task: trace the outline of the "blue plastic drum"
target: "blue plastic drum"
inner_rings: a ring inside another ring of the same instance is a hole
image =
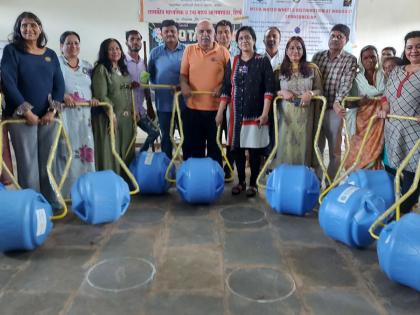
[[[118,175],[110,170],[105,171],[86,173],[79,177],[72,187],[71,191],[72,205],[72,211],[83,221],[90,224],[97,224],[116,221],[126,212],[130,202],[130,197],[128,184]]]
[[[177,172],[176,179],[176,187],[182,198],[185,202],[195,204],[206,204],[211,203],[218,199],[223,192],[224,188],[224,172],[219,163],[218,163],[210,158],[190,158],[181,165]]]
[[[405,215],[398,221],[394,221],[381,230],[379,241],[377,243],[377,251],[380,267],[391,280],[410,287],[420,292],[420,214],[410,213]]]
[[[362,248],[370,245],[374,240],[371,236],[368,231],[370,227],[377,217],[386,210],[385,203],[381,197],[374,195],[372,191],[347,184],[344,184],[331,190],[324,199],[320,207],[319,215],[318,215],[320,226],[329,237],[342,242],[350,246]]]
[[[282,164],[272,171],[267,180],[266,197],[271,207],[277,211],[277,212],[302,216],[313,209],[317,202],[320,192],[320,184],[318,179],[314,172],[307,167],[302,165],[292,165]]]
[[[352,172],[347,179],[346,183],[362,188],[369,189],[376,195],[384,199],[386,208],[388,208],[393,204],[395,199],[394,190],[394,177],[384,170],[357,170],[359,171]]]
[[[130,166],[131,171],[135,177],[140,188],[140,192],[143,194],[163,194],[167,192],[171,184],[165,179],[165,174],[170,162],[170,160],[165,153],[161,152],[154,153],[152,152],[140,152],[133,161]],[[171,174],[172,178],[174,175],[174,170]]]
[[[52,210],[51,206],[45,198],[40,194],[31,189],[15,191],[0,190],[0,252],[19,250],[32,250],[44,243],[45,240],[52,230],[53,224],[50,219],[52,216]]]

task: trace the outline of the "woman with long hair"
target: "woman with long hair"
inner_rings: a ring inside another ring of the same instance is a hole
[[[57,112],[61,109],[64,92],[64,81],[57,56],[54,51],[46,47],[47,39],[40,19],[34,14],[30,12],[23,12],[16,20],[10,40],[10,44],[5,47],[1,64],[1,75],[6,105],[3,117],[10,118],[21,118],[26,120],[26,124],[18,124],[9,126],[10,135],[16,158],[19,184],[24,188],[31,188],[41,193],[56,207],[56,197],[49,182],[46,167],[49,153],[52,145],[56,127],[52,122]]]
[[[313,153],[313,141],[317,124],[316,123],[317,112],[319,108],[315,103],[311,101],[312,96],[318,95],[322,95],[322,83],[320,71],[315,64],[307,62],[306,57],[306,48],[303,39],[298,36],[292,36],[286,44],[284,60],[280,66],[275,72],[277,95],[282,96],[283,99],[279,108],[279,143],[276,157],[273,163],[273,168],[283,163],[292,164],[303,164],[309,166],[314,166],[315,156]]]
[[[131,142],[136,131],[133,122],[133,115],[131,87],[131,80],[125,63],[121,45],[116,39],[110,38],[105,40],[101,43],[97,61],[93,70],[92,84],[93,90],[93,96],[100,101],[109,103],[112,107],[114,112],[114,121],[116,144],[116,150],[121,157],[127,164],[130,163],[134,155],[134,146],[128,151]],[[104,111],[101,109],[95,112],[92,122],[95,142],[95,158],[97,170],[102,170],[111,169],[120,174],[120,167],[112,155],[109,132],[109,121]]]

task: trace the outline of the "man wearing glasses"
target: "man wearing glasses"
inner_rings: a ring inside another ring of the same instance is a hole
[[[329,153],[328,175],[332,180],[335,176],[341,160],[341,140],[342,120],[345,116],[346,110],[340,105],[343,98],[349,94],[356,75],[357,65],[357,59],[351,53],[344,51],[344,47],[349,40],[350,30],[348,26],[341,24],[336,24],[331,30],[328,44],[329,49],[315,54],[312,61],[319,67],[323,81],[323,87],[324,95],[327,99],[327,107],[321,131],[319,142],[321,153],[324,150],[326,141],[328,141]],[[319,170],[316,171],[320,175]]]

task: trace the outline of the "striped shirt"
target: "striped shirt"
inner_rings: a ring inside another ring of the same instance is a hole
[[[353,82],[356,76],[357,66],[357,59],[351,54],[343,50],[337,57],[332,60],[329,57],[329,50],[323,51],[315,54],[312,60],[319,68],[322,76],[324,96],[327,98],[327,108],[332,108],[334,102],[341,102],[344,97],[348,95],[352,87]]]

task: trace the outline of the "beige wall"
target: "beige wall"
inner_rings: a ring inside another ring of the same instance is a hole
[[[58,39],[62,31],[70,29],[77,31],[82,39],[82,57],[92,62],[95,61],[100,42],[107,37],[116,37],[124,45],[124,33],[126,29],[137,28],[147,38],[147,24],[138,22],[139,0],[120,0],[113,2],[114,6],[110,6],[110,2],[102,0],[33,0],[29,1],[17,0],[0,0],[0,40],[5,40],[12,29],[15,19],[19,13],[25,10],[34,11],[42,20],[49,39],[49,47],[59,51]],[[373,44],[380,49],[386,46],[391,45],[397,48],[399,55],[403,50],[403,36],[410,30],[420,29],[420,21],[419,17],[420,7],[420,0],[359,0],[357,23],[357,42],[353,52],[357,54],[364,45]]]

